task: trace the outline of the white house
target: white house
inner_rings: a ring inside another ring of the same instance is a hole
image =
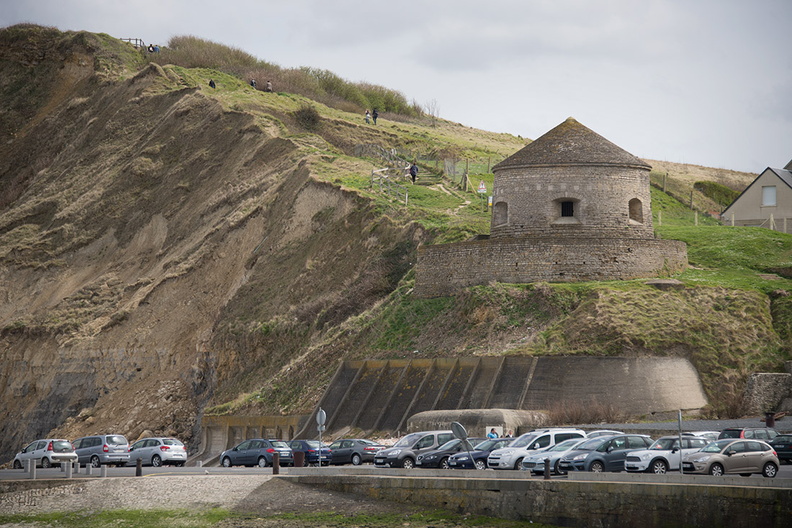
[[[767,167],[721,214],[722,221],[728,225],[764,227],[787,233],[792,233],[792,160],[783,169]]]

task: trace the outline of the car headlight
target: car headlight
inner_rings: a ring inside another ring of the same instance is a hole
[[[390,457],[398,456],[401,452],[403,450],[399,449],[397,449],[387,453],[387,456]]]
[[[642,460],[646,460],[650,459],[653,455],[650,453],[644,453],[644,454],[640,456],[641,461]]]
[[[709,460],[710,456],[711,455],[705,455],[703,456],[697,457],[693,459],[693,462],[696,463],[703,463]]]
[[[438,457],[436,456],[438,455],[428,455],[424,457],[424,460],[432,460]]]
[[[459,457],[455,457],[454,456],[455,460],[461,461],[465,461],[470,459],[469,458],[468,456],[460,456]]]
[[[572,461],[580,461],[585,459],[588,455],[589,454],[579,454],[572,458]]]

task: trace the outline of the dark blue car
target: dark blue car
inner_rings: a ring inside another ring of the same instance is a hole
[[[305,465],[318,465],[321,457],[321,465],[329,465],[332,459],[332,450],[327,446],[322,444],[316,440],[294,440],[287,442],[294,453],[301,452],[305,453]]]
[[[220,463],[225,467],[229,467],[238,465],[243,466],[255,466],[264,467],[271,466],[273,462],[273,455],[278,452],[280,459],[280,464],[286,466],[293,464],[293,456],[292,451],[284,441],[263,439],[250,439],[242,442],[236,446],[221,453],[220,458]]]
[[[497,438],[495,439],[487,439],[474,446],[474,450],[469,453],[465,452],[461,452],[453,455],[448,459],[448,466],[452,469],[487,469],[487,459],[490,453],[494,450],[507,447],[515,438]]]

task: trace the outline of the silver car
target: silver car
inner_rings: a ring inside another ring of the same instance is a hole
[[[142,465],[150,465],[157,467],[168,464],[179,466],[184,466],[187,459],[187,453],[185,447],[182,442],[174,438],[164,437],[153,437],[140,439],[132,445],[129,450],[129,464],[136,465],[138,459],[142,460]]]
[[[649,472],[657,474],[663,474],[670,470],[679,470],[682,456],[699,451],[709,443],[706,439],[692,436],[682,436],[681,450],[679,436],[666,436],[658,439],[646,450],[634,451],[628,454],[625,460],[625,470],[629,472]]]
[[[37,466],[48,468],[63,462],[76,462],[78,458],[71,443],[67,440],[63,439],[41,439],[32,442],[23,448],[15,457],[13,461],[13,468],[22,470],[25,460],[33,460]]]
[[[124,466],[129,459],[129,444],[127,440],[123,435],[113,434],[108,434],[104,435],[97,435],[80,438],[74,441],[73,445],[79,459],[79,464],[90,464],[94,467],[99,467],[102,465],[109,465]]]

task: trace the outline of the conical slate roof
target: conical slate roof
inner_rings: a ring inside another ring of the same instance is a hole
[[[652,169],[649,165],[639,158],[629,153],[570,117],[563,122],[503,161],[494,166],[493,171],[508,168],[539,166],[588,165],[605,165]]]

